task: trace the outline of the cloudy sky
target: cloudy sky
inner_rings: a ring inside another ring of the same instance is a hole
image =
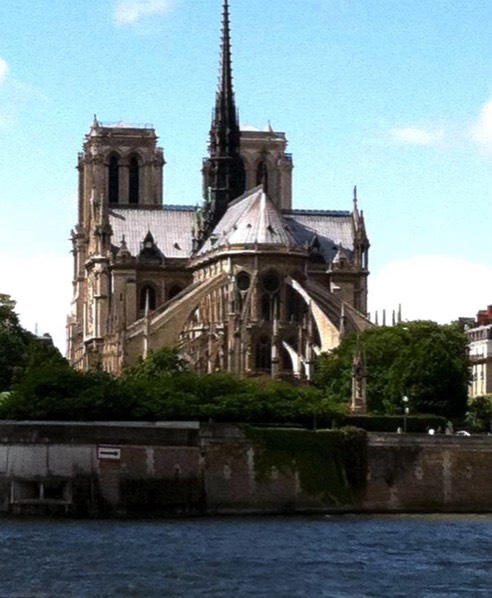
[[[297,208],[350,209],[353,185],[357,186],[371,241],[370,311],[396,309],[401,302],[405,319],[430,318],[443,322],[474,313],[492,301],[492,253],[490,235],[492,220],[492,2],[482,0],[231,0],[235,86],[242,124],[263,127],[270,121],[276,130],[286,131],[294,159],[294,203]],[[70,308],[72,270],[68,237],[76,219],[76,159],[95,113],[101,122],[153,123],[166,153],[165,202],[196,205],[201,195],[200,166],[204,156],[217,78],[221,0],[87,0],[78,3],[61,0],[3,0],[0,38],[0,291],[13,295],[24,327],[52,333],[59,347],[64,349],[64,324]]]

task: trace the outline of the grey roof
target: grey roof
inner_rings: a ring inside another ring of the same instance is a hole
[[[340,244],[349,254],[353,251],[354,243],[354,234],[352,213],[348,211],[294,210],[283,213],[284,218],[288,224],[290,229],[298,244],[310,244],[316,235],[320,243],[323,256],[327,262],[331,262],[335,257],[339,249]]]
[[[268,245],[293,247],[298,245],[285,220],[282,215],[260,186],[231,203],[226,212],[198,253],[203,254],[223,246],[236,245]]]
[[[340,244],[350,256],[354,246],[353,219],[350,211],[295,210],[280,212],[264,192],[260,186],[231,203],[227,211],[199,252],[200,256],[221,246],[232,245],[265,245],[296,247],[304,247],[311,244],[314,238],[318,238],[324,258],[329,263],[336,257]],[[192,230],[195,225],[195,208],[191,206],[177,206],[169,205],[158,209],[149,207],[130,208],[126,207],[111,208],[109,213],[113,234],[113,244],[119,246],[123,237],[131,254],[136,257],[140,252],[142,242],[150,230],[160,251],[168,258],[188,258],[192,251]]]
[[[119,246],[124,236],[129,251],[134,257],[140,253],[142,241],[150,230],[159,250],[168,258],[187,258],[192,252],[192,231],[195,221],[195,209],[190,206],[165,206],[159,209],[153,208],[111,208],[109,212],[110,222],[113,232],[113,244]]]

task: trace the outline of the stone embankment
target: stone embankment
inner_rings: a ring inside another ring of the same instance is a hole
[[[237,426],[204,424],[193,422],[141,424],[127,423],[78,423],[2,422],[0,426],[0,512],[6,514],[63,514],[85,517],[123,516],[178,516],[257,513],[414,512],[492,512],[492,438],[417,435],[409,434],[374,434],[251,429]]]

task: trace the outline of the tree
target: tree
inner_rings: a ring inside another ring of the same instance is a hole
[[[0,293],[0,328],[11,330],[21,330],[18,317],[15,311],[16,302],[12,299],[10,295]]]
[[[357,336],[347,336],[333,353],[323,355],[318,362],[317,384],[336,400],[348,402],[351,396],[351,382],[352,362],[357,342],[365,353],[367,368],[367,396],[369,411],[380,414],[396,414],[402,411],[401,397],[406,394],[410,399],[410,407],[413,413],[421,413],[441,415],[445,417],[463,417],[466,409],[469,374],[466,337],[457,325],[442,325],[428,321],[405,322],[393,327],[378,327],[364,332]]]
[[[15,302],[8,294],[0,294],[0,392],[10,390],[13,381],[15,377],[24,367],[27,354],[27,349],[35,336],[22,328],[15,310]]]
[[[173,376],[177,374],[185,372],[189,370],[188,364],[185,359],[181,356],[177,348],[166,348],[155,351],[150,351],[149,355],[145,358],[140,357],[137,363],[133,366],[128,368],[124,373],[124,379],[146,378],[158,376]]]
[[[469,408],[466,419],[474,430],[484,432],[492,432],[492,394],[479,396],[470,401]]]

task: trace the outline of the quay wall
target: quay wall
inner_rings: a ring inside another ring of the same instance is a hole
[[[261,513],[412,512],[492,512],[492,437],[481,436],[463,437],[441,435],[393,434],[369,434],[362,450],[366,454],[356,456],[357,466],[363,476],[363,483],[355,487],[341,451],[325,451],[322,432],[304,432],[305,438],[319,440],[323,459],[312,447],[271,448],[263,443],[260,436],[251,436],[243,427],[192,422],[143,424],[123,423],[84,423],[2,422],[0,426],[0,514],[63,514],[85,517],[125,516],[177,516]]]

